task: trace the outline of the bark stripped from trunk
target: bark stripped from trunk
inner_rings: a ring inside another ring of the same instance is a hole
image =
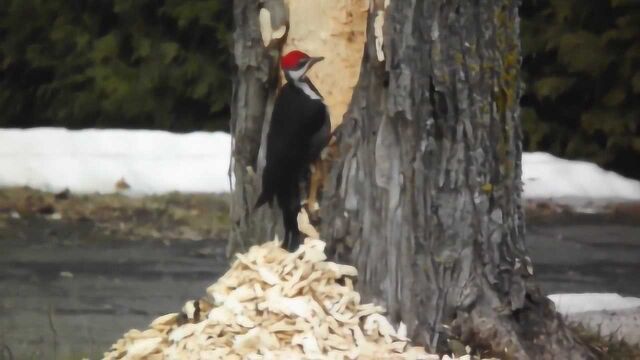
[[[432,349],[445,350],[449,339],[456,338],[506,358],[529,359],[590,358],[590,354],[576,342],[548,301],[533,283],[531,262],[525,250],[523,213],[521,207],[521,131],[518,111],[520,58],[517,1],[493,0],[480,2],[463,0],[385,1],[372,0],[367,31],[367,42],[358,85],[353,95],[350,111],[339,134],[341,160],[335,163],[321,203],[322,239],[328,239],[336,257],[354,263],[360,271],[360,291],[385,305],[392,319],[407,323],[412,338]]]
[[[353,90],[357,82],[365,40],[365,31],[369,4],[369,0],[335,0],[329,1],[287,0],[290,17],[290,31],[284,48],[284,52],[296,49],[304,51],[313,56],[324,56],[325,60],[315,65],[309,76],[322,95],[329,109],[333,128],[340,124],[350,102]]]

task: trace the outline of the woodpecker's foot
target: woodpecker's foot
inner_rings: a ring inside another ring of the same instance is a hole
[[[320,215],[319,211],[320,209],[318,202],[313,202],[315,203],[307,203],[306,206],[306,210],[309,218],[309,222],[313,225],[315,225],[319,224],[320,220]]]
[[[285,235],[285,241],[282,245],[287,251],[291,252],[295,252],[298,248],[300,244],[301,235],[300,232],[296,232]]]

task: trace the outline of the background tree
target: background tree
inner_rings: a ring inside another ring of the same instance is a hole
[[[385,305],[393,321],[405,321],[414,340],[430,348],[448,352],[454,338],[501,357],[518,359],[591,358],[591,353],[578,343],[533,281],[533,268],[526,252],[520,193],[522,138],[519,118],[520,76],[520,56],[517,1],[497,0],[482,2],[428,0],[416,3],[401,1],[373,1],[369,10],[366,42],[359,78],[346,118],[339,132],[340,156],[334,165],[322,202],[322,238],[328,240],[333,257],[356,264],[360,272],[359,287],[363,294]],[[267,241],[269,234],[250,228],[265,218],[241,219],[257,196],[254,169],[259,169],[259,150],[255,142],[268,124],[269,103],[278,82],[273,76],[275,55],[263,47],[258,35],[258,11],[251,0],[235,1],[237,78],[234,88],[234,115],[233,119],[236,186],[232,205],[236,214],[235,233],[230,240],[231,248],[243,247],[240,241]],[[331,28],[315,28],[317,32],[331,33]],[[238,234],[255,236],[242,239]]]
[[[522,100],[526,150],[548,151],[562,157],[586,159],[629,176],[640,178],[640,109],[640,2],[633,0],[598,0],[594,1],[562,0],[530,1],[523,1],[522,37],[524,60],[523,65],[527,90]]]
[[[223,0],[117,0],[99,1],[77,0],[8,0],[0,4],[0,106],[3,114],[0,125],[12,127],[47,126],[64,126],[74,128],[98,127],[159,128],[180,131],[199,129],[226,129],[228,124],[228,94],[230,90],[230,62],[227,33],[231,25],[231,3]]]

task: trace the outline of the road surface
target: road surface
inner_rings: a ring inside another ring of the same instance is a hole
[[[68,223],[35,216],[31,218],[15,219],[0,234],[0,346],[4,346],[0,360],[9,358],[22,359],[79,359],[83,357],[97,358],[128,329],[146,327],[151,320],[161,314],[178,311],[187,300],[203,296],[205,289],[228,267],[224,255],[224,241],[220,239],[206,239],[199,241],[130,241],[99,233],[90,221]],[[535,267],[535,273],[545,292],[615,292],[631,296],[640,296],[640,224],[623,224],[563,220],[554,224],[529,224],[527,242]]]

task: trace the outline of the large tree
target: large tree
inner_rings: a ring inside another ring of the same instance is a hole
[[[517,1],[503,0],[467,1],[434,0],[412,1],[371,1],[358,83],[341,127],[337,132],[339,155],[326,182],[321,207],[321,236],[328,241],[332,257],[355,264],[360,272],[358,288],[367,297],[385,305],[392,320],[407,323],[412,340],[433,350],[448,351],[452,338],[507,359],[592,358],[588,350],[576,340],[533,281],[533,269],[524,244],[525,229],[521,202],[521,132],[518,103],[520,92],[520,56]],[[233,230],[230,243],[230,251],[272,237],[276,216],[268,210],[252,215],[250,209],[257,194],[261,140],[267,127],[271,102],[278,85],[276,61],[284,41],[262,41],[257,4],[252,0],[235,0],[235,55],[238,68],[234,83],[233,106],[234,164],[235,184],[232,202]],[[264,1],[274,24],[287,13],[282,1]],[[331,53],[317,54],[331,58]]]

